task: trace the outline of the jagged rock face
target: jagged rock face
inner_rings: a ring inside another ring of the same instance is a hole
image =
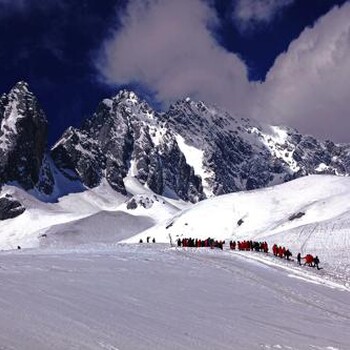
[[[55,180],[52,168],[51,167],[49,156],[48,154],[44,154],[43,160],[42,161],[42,165],[40,169],[39,178],[37,183],[36,186],[39,192],[45,195],[51,195],[54,189],[55,184]]]
[[[264,143],[255,132],[256,127],[251,126],[248,119],[237,119],[213,107],[208,107],[201,102],[196,103],[188,99],[176,103],[170,107],[169,111],[163,115],[167,127],[179,134],[185,139],[187,144],[203,151],[202,166],[205,174],[202,179],[209,195],[216,195],[243,190],[251,190],[267,186],[277,178],[280,183],[292,178],[291,170],[282,161],[271,154],[271,150]]]
[[[0,183],[12,182],[16,182],[26,190],[31,189],[35,186],[38,181],[41,166],[47,140],[47,121],[43,112],[34,96],[28,89],[27,84],[19,81],[9,93],[1,96],[0,103]]]
[[[169,111],[162,116],[167,127],[182,136],[190,146],[203,150],[203,160],[202,165],[206,174],[202,179],[206,183],[209,193],[215,195],[242,190],[251,190],[288,181],[294,178],[310,174],[326,174],[349,175],[350,145],[337,145],[329,141],[322,142],[311,137],[302,135],[293,129],[284,127],[272,127],[244,118],[239,118],[229,115],[215,107],[206,105],[202,102],[195,102],[187,99],[179,101],[170,107]]]
[[[7,94],[0,97],[0,184],[15,182],[27,190],[35,188],[40,194],[49,195],[53,193],[57,174],[60,170],[66,178],[80,181],[88,187],[96,187],[104,178],[117,191],[126,194],[125,177],[133,177],[156,193],[195,202],[206,197],[242,190],[251,190],[285,182],[297,177],[312,174],[350,175],[350,145],[337,145],[330,141],[322,142],[310,136],[305,136],[290,128],[269,126],[251,120],[230,115],[213,106],[187,99],[179,101],[172,105],[166,113],[158,113],[152,110],[146,102],[140,100],[134,93],[123,90],[114,98],[104,100],[99,106],[95,114],[85,122],[80,129],[69,127],[49,154],[45,154],[47,122],[44,114],[26,83],[20,82]]]
[[[264,125],[245,118],[237,118],[212,106],[207,106],[202,102],[195,102],[188,99],[179,101],[171,106],[167,113],[158,113],[152,110],[145,101],[141,101],[133,92],[121,91],[116,97],[102,102],[93,116],[85,122],[81,129],[69,128],[52,149],[52,157],[62,171],[81,180],[87,187],[95,187],[104,177],[116,191],[126,193],[124,182],[125,176],[133,176],[156,193],[179,197],[184,200],[195,202],[206,197],[242,190],[250,190],[284,182],[303,175],[319,173],[346,175],[350,173],[350,147],[346,145],[337,145],[329,141],[321,142],[309,136],[303,136],[294,129]]]
[[[126,194],[124,179],[127,175],[133,176],[156,193],[161,194],[169,190],[184,200],[196,202],[204,197],[200,178],[194,174],[193,169],[189,166],[180,150],[174,137],[170,132],[160,132],[159,116],[144,102],[139,100],[135,94],[122,90],[115,98],[103,101],[94,115],[84,123],[80,130],[69,128],[62,137],[52,149],[52,156],[62,172],[72,171],[87,187],[95,187],[104,177],[115,190]]]

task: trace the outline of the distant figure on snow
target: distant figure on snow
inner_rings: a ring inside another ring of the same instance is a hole
[[[155,243],[156,241],[154,237],[152,240],[152,243]]]
[[[290,258],[292,255],[291,251],[288,249],[285,251],[285,258],[286,256],[287,260],[290,260]]]
[[[21,248],[21,246],[17,246],[17,249],[20,250]]]
[[[297,256],[297,260],[299,265],[301,265],[301,256],[300,251]]]
[[[318,256],[316,256],[313,261],[314,263],[314,267],[317,267],[318,270],[322,269],[319,267],[319,261],[320,263]]]

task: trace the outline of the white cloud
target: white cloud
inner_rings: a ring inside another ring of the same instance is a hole
[[[306,28],[298,38],[290,44],[288,51],[278,57],[268,74],[265,82],[259,86],[259,95],[254,106],[254,115],[264,115],[276,121],[293,125],[305,131],[326,137],[335,137],[342,141],[349,141],[350,117],[350,2],[340,8],[336,7],[317,22],[313,28]]]
[[[98,61],[98,66],[107,82],[121,84],[137,81],[155,90],[158,100],[168,102],[180,97],[191,96],[220,104],[229,108],[244,109],[240,103],[249,88],[245,64],[236,55],[225,50],[217,44],[208,28],[215,25],[217,19],[215,14],[207,4],[199,0],[155,0],[149,1],[135,0],[130,2],[126,12],[122,18],[122,29],[114,33],[105,43]]]
[[[350,3],[334,9],[317,21],[312,28],[306,28],[299,37],[291,43],[287,51],[279,56],[270,70],[264,83],[248,83],[246,66],[238,56],[223,49],[214,39],[210,30],[216,23],[217,19],[213,10],[205,3],[200,0],[132,0],[122,18],[122,28],[112,33],[111,37],[104,43],[96,63],[104,80],[113,85],[137,82],[154,91],[159,101],[166,103],[188,95],[196,98],[215,103],[236,113],[243,113],[268,122],[272,121],[299,128],[303,132],[307,132],[327,138],[332,138],[338,141],[349,141],[350,113]]]
[[[237,24],[239,28],[244,31],[253,27],[257,24],[262,23],[267,23],[273,20],[277,14],[290,5],[295,1],[293,0],[238,0],[235,5],[233,14],[233,18]]]

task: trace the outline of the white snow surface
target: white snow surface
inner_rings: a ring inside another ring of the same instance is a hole
[[[156,196],[150,191],[144,188],[137,180],[128,181],[129,196],[125,196],[113,190],[105,180],[97,187],[91,189],[69,194],[58,199],[57,203],[42,202],[30,194],[14,186],[3,186],[1,196],[8,194],[19,201],[26,209],[24,213],[16,218],[0,221],[0,249],[15,249],[18,245],[24,248],[55,245],[62,247],[76,244],[103,243],[112,243],[129,237],[167,219],[179,211],[175,201],[169,202],[161,196]],[[146,208],[139,206],[134,209],[128,209],[126,203],[133,198],[137,201],[151,202]]]
[[[207,197],[213,197],[213,191],[211,190],[207,180],[215,174],[211,171],[207,170],[203,167],[203,162],[204,154],[203,150],[197,148],[193,146],[186,144],[185,139],[180,135],[176,135],[176,140],[181,151],[184,155],[186,159],[187,164],[193,167],[195,174],[201,177],[202,181],[203,191]]]
[[[257,349],[312,350],[345,350],[350,348],[350,295],[349,290],[334,282],[323,281],[322,274],[304,267],[284,266],[277,261],[265,259],[258,253],[248,252],[244,253],[206,249],[178,249],[159,244],[131,245],[117,245],[104,248],[29,250],[6,252],[0,253],[0,343],[2,349],[55,350],[71,349],[102,350],[171,350],[186,349],[216,350],[233,349],[248,350]]]
[[[235,239],[256,239],[279,232],[284,232],[292,228],[336,218],[341,215],[350,215],[350,203],[348,199],[350,194],[350,178],[321,175],[315,175],[305,177],[280,185],[263,189],[224,195],[202,201],[175,216],[168,224],[173,223],[167,230],[163,225],[153,229],[160,241],[167,242],[169,233],[174,237],[188,237],[201,238],[214,237],[220,239],[230,238]],[[299,213],[304,213],[300,218],[292,219],[292,216]],[[134,236],[129,242],[138,239]],[[237,224],[241,220],[243,221],[241,225]]]
[[[290,248],[295,256],[299,251],[303,255],[310,253],[319,257],[333,275],[350,283],[350,178],[320,175],[307,176],[278,186],[257,190],[224,195],[208,199],[178,213],[171,219],[124,241],[128,243],[134,243],[148,236],[155,237],[157,242],[170,242],[170,236],[173,242],[180,238],[199,238],[204,239],[208,237],[223,240],[250,240],[267,241],[271,245],[275,243]]]
[[[350,178],[315,175],[270,188],[221,196],[190,205],[156,195],[130,175],[125,182],[129,196],[118,195],[106,182],[92,190],[64,196],[56,203],[43,203],[16,187],[4,186],[1,195],[10,194],[28,209],[19,217],[0,222],[0,248],[35,247],[28,249],[0,251],[0,349],[57,350],[76,349],[99,350],[173,350],[272,349],[295,350],[346,350],[350,348],[350,205],[349,200]],[[206,238],[210,236],[219,239],[256,239],[284,245],[296,252],[318,254],[323,269],[317,270],[263,253],[230,251],[226,245],[223,250],[206,248],[179,248],[170,246],[169,237],[173,242],[180,237]],[[160,243],[138,244],[140,238],[145,240],[148,235]],[[131,200],[138,204],[135,209],[128,209]],[[130,244],[115,243],[123,239]]]

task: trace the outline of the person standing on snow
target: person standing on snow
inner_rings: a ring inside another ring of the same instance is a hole
[[[289,259],[290,261],[290,258],[292,255],[291,251],[288,249],[286,249],[285,254],[284,254],[288,261]]]
[[[318,256],[316,256],[313,261],[314,263],[314,267],[317,267],[317,270],[320,270],[319,266],[318,266],[320,261],[319,260]]]
[[[308,264],[311,267],[313,267],[314,258],[313,257],[311,254],[308,254],[304,257],[302,258],[306,260],[305,261],[304,265]]]
[[[301,256],[300,251],[297,256],[297,260],[299,265],[301,265]]]

